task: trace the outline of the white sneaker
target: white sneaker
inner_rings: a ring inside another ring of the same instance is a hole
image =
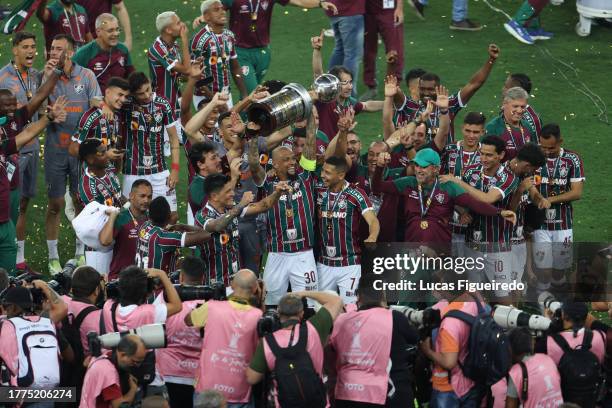
[[[66,192],[64,197],[65,199],[65,214],[68,220],[68,221],[73,222],[72,221],[76,216],[76,212],[73,200],[68,187],[67,187]]]
[[[550,0],[550,3],[555,6],[558,6],[563,4],[564,2],[564,0]]]
[[[323,33],[325,37],[329,37],[332,38],[334,37],[334,33],[333,29],[325,29]]]

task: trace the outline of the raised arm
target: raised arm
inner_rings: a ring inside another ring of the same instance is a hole
[[[448,109],[449,105],[448,90],[443,86],[438,86],[436,89],[437,95],[435,103],[439,110],[439,128],[434,138],[434,142],[439,152],[442,151],[446,145],[446,144],[450,130],[450,118]],[[432,102],[429,100],[428,104]]]
[[[500,50],[498,46],[494,44],[489,44],[488,50],[489,58],[479,70],[474,74],[470,80],[460,91],[460,99],[463,104],[467,104],[471,98],[481,87],[486,81],[492,69],[493,65],[496,61],[499,55]]]
[[[121,1],[115,5],[115,8],[119,22],[125,34],[125,39],[124,43],[130,52],[132,49],[132,33],[130,20],[128,11],[123,1]]]
[[[253,201],[253,193],[247,190],[243,195],[241,201],[226,213],[223,215],[215,219],[209,220],[205,223],[204,228],[207,231],[212,233],[224,231],[232,220],[237,217],[242,215],[243,212],[247,205]]]
[[[302,155],[306,160],[310,160],[312,161],[316,160],[316,131],[317,131],[314,118],[314,112],[312,112],[307,121],[306,130],[306,139]]]
[[[251,204],[246,208],[245,215],[255,215],[264,212],[273,207],[283,193],[292,193],[292,189],[287,183],[283,181],[278,183],[275,187],[274,192],[263,199],[255,203]]]
[[[395,195],[402,193],[398,189],[396,185],[393,181],[383,181],[383,173],[385,168],[391,159],[390,154],[386,152],[379,153],[377,160],[377,166],[375,170],[371,185],[372,193],[377,194],[385,193]]]
[[[177,61],[172,70],[184,75],[189,75],[191,71],[191,63],[189,42],[188,29],[185,23],[181,21],[181,27],[179,32],[181,40],[181,57],[179,61]]]
[[[49,112],[41,117],[39,120],[31,124],[15,137],[15,144],[17,149],[19,149],[23,146],[28,143],[41,132],[43,131],[50,121],[61,121],[65,120],[66,114],[65,108],[66,104],[66,100],[65,96],[59,96],[53,106],[49,106]]]
[[[67,316],[68,308],[66,304],[60,296],[42,280],[35,280],[31,283],[35,288],[40,289],[43,293],[45,297],[48,302],[49,310],[49,317],[53,322],[57,323],[63,320]]]
[[[43,82],[27,105],[28,113],[28,117],[30,118],[38,111],[40,107],[47,99],[56,86],[59,76],[56,68],[60,70],[63,69],[63,64],[59,66],[60,63],[56,60],[50,60],[46,62],[44,70],[44,77]]]
[[[229,95],[225,93],[216,93],[211,102],[207,104],[204,108],[199,111],[189,120],[184,127],[185,132],[189,138],[195,142],[199,142],[204,140],[204,136],[200,134],[200,129],[204,124],[214,108],[226,104],[229,99]]]
[[[397,83],[397,78],[392,74],[388,74],[385,79],[385,84],[384,93],[385,97],[383,105],[383,111],[382,115],[383,125],[383,137],[385,141],[388,139],[395,130],[395,127],[393,123],[393,118],[395,111],[393,100],[395,96],[399,91]]]
[[[488,204],[492,204],[504,198],[501,191],[497,188],[490,188],[488,192],[484,192],[470,185],[464,181],[456,178],[452,175],[440,175],[440,182],[453,182],[457,184],[473,197]]]
[[[347,138],[349,130],[352,128],[354,121],[354,114],[355,116],[354,109],[350,108],[340,114],[338,122],[338,133],[330,142],[326,149],[325,156],[326,159],[333,156],[340,157],[344,157],[349,165],[349,168],[352,164],[352,160],[347,154]]]
[[[313,49],[312,58],[312,62],[313,76],[315,79],[319,76],[323,74],[323,68],[321,50],[323,45],[324,33],[323,35],[324,30],[321,30],[320,36],[311,37],[311,45]]]
[[[299,291],[294,293],[294,295],[311,299],[316,301],[329,312],[333,321],[339,316],[343,309],[343,305],[342,298],[336,294],[327,292],[319,291]]]
[[[98,236],[101,245],[105,246],[109,246],[113,243],[114,235],[114,225],[119,213],[119,211],[114,208],[105,210],[109,217],[106,223],[100,232]]]

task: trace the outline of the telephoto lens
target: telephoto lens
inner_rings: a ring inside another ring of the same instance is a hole
[[[524,312],[519,309],[509,306],[499,305],[495,307],[493,314],[494,321],[501,327],[505,329],[509,329],[517,327],[525,327],[535,331],[547,331],[551,325],[551,320],[541,315],[534,315]]]

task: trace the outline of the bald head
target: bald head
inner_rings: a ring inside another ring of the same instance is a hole
[[[240,269],[234,276],[232,282],[232,288],[236,291],[246,291],[250,293],[256,287],[257,283],[257,277],[254,272],[248,269]]]
[[[277,147],[272,151],[272,157],[273,161],[279,157],[280,156],[293,153],[292,149],[288,146],[284,145],[281,145]]]

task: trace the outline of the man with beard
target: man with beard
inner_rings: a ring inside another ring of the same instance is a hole
[[[97,38],[79,49],[73,58],[74,62],[93,71],[103,92],[105,91],[111,78],[114,77],[126,78],[135,70],[127,47],[119,41],[120,30],[117,18],[111,14],[104,13],[97,18],[95,24]]]
[[[44,154],[48,204],[46,214],[45,228],[47,243],[49,272],[53,274],[60,273],[62,269],[59,257],[58,244],[61,211],[66,207],[68,213],[71,208],[77,212],[74,204],[78,202],[77,198],[79,175],[79,163],[78,158],[71,156],[68,151],[72,135],[80,120],[83,113],[94,106],[99,106],[102,98],[100,88],[92,71],[73,63],[71,59],[74,54],[74,42],[72,38],[64,34],[60,34],[53,39],[49,54],[49,61],[57,61],[61,69],[60,79],[48,99],[52,104],[59,98],[67,98],[69,102],[69,107],[66,121],[60,124],[56,123],[51,124],[47,127]],[[84,264],[84,245],[77,237],[76,241],[75,256],[80,265]],[[66,194],[67,183],[69,188]]]
[[[123,167],[124,178],[123,183],[123,195],[128,197],[132,182],[141,178],[147,179],[153,187],[153,198],[163,197],[167,200],[172,212],[171,225],[178,221],[176,193],[175,188],[179,178],[179,167],[180,148],[177,131],[177,122],[172,105],[163,97],[153,92],[149,79],[141,72],[133,72],[128,79],[130,87],[131,97],[119,112],[123,145],[126,151]],[[163,154],[164,136],[164,130],[168,133],[171,146],[171,154],[172,162],[170,172]]]
[[[314,171],[316,165],[315,144],[315,125],[314,116],[312,113],[308,120],[306,130],[306,142],[300,160],[302,170],[298,173],[295,154],[290,147],[282,145],[272,151],[273,166],[275,175],[267,177],[263,187],[266,195],[273,194],[278,183],[287,182],[294,190],[282,195],[277,203],[267,211],[267,232],[268,254],[263,277],[267,290],[266,305],[277,305],[282,296],[287,292],[287,286],[290,281],[292,291],[317,290],[317,269],[313,252],[315,233],[315,215],[314,186],[316,182]]]
[[[0,70],[0,87],[11,91],[12,95],[9,100],[5,100],[5,114],[9,113],[9,121],[3,125],[3,130],[11,137],[21,132],[29,121],[38,119],[37,110],[52,90],[57,82],[58,75],[52,71],[56,66],[56,62],[48,62],[46,68],[51,76],[44,87],[43,93],[37,94],[38,89],[41,85],[42,73],[32,67],[36,53],[36,38],[33,34],[23,31],[15,33],[12,44],[13,60]],[[29,202],[36,195],[40,145],[37,137],[33,138],[23,147],[19,153],[9,157],[9,166],[11,194],[11,213],[16,229],[18,249],[17,258],[17,263],[20,269],[26,269],[24,252],[27,221],[26,214]],[[27,110],[23,110],[27,105],[31,105]],[[11,111],[15,114],[10,115]]]
[[[93,39],[93,37],[89,31],[88,16],[86,11],[82,6],[75,4],[74,0],[55,0],[47,7],[47,0],[43,0],[40,4],[37,10],[37,16],[43,25],[45,40],[45,49],[49,53],[52,40],[59,34],[70,35],[75,41],[77,49]]]
[[[110,281],[118,278],[119,272],[124,268],[133,264],[137,250],[138,236],[138,231],[144,222],[148,220],[148,210],[152,199],[153,191],[150,182],[144,179],[139,179],[132,183],[129,199],[130,206],[127,208],[122,208],[120,212],[113,211],[109,212],[109,218],[99,235],[100,243],[105,246],[113,245],[113,252],[109,270],[108,280]]]
[[[487,61],[472,77],[468,83],[457,93],[449,96],[449,113],[451,121],[451,126],[447,143],[453,143],[455,139],[453,122],[456,115],[469,101],[473,96],[485,83],[499,55],[500,50],[498,46],[494,44],[490,44],[488,50],[489,57]],[[400,93],[396,94],[394,98],[395,108],[401,113],[396,118],[404,117],[413,118],[418,112],[426,109],[427,100],[436,99],[436,89],[440,84],[440,78],[435,73],[427,73],[421,76],[419,84],[420,94],[420,101],[413,100]],[[439,109],[435,109],[430,116],[428,123],[429,135],[431,139],[435,134],[439,125]]]
[[[291,192],[290,186],[285,182],[280,182],[274,187],[274,192],[258,202],[252,204],[254,194],[249,191],[244,192],[239,203],[234,205],[235,192],[229,177],[222,174],[216,174],[209,177],[205,192],[208,197],[208,202],[196,215],[196,226],[202,228],[212,234],[212,238],[202,246],[201,256],[207,267],[206,283],[222,282],[226,287],[230,286],[230,276],[242,269],[239,254],[239,241],[243,239],[242,234],[239,234],[237,217],[252,216],[265,212],[274,206],[284,192]]]
[[[138,366],[144,361],[147,350],[143,341],[137,335],[128,335],[121,338],[116,349],[92,360],[85,375],[81,398],[79,406],[84,408],[113,407],[132,404],[138,390],[138,384],[136,378],[129,373],[131,369]],[[127,390],[124,390],[122,385],[126,385]]]
[[[335,66],[330,69],[328,73],[337,77],[340,83],[340,91],[336,99],[332,102],[326,103],[314,100],[319,116],[319,127],[329,138],[333,138],[337,134],[338,130],[337,123],[340,115],[348,110],[354,110],[355,114],[359,114],[363,111],[368,112],[373,112],[382,110],[383,106],[383,101],[374,101],[360,102],[352,96],[354,85],[353,81],[354,79],[352,72],[344,66]],[[321,51],[323,43],[322,36],[311,37],[311,45],[313,49],[313,55],[312,59],[313,67],[313,73],[315,78],[323,74]]]
[[[396,179],[392,181],[382,181],[383,170],[391,157],[387,154],[383,153],[379,156],[373,182],[374,192],[383,192],[391,194],[404,194],[405,198],[404,208],[406,220],[405,242],[422,242],[436,244],[446,244],[451,242],[451,231],[449,225],[455,204],[467,207],[480,214],[492,216],[497,215],[512,222],[516,221],[516,214],[511,211],[505,211],[479,201],[469,196],[466,191],[451,183],[446,182],[439,176],[440,164],[440,157],[434,150],[426,148],[419,151],[413,161],[415,165],[415,176],[409,176]]]
[[[345,178],[348,171],[348,164],[345,157],[332,156],[326,159],[321,172],[321,180],[316,186],[316,194],[318,218],[318,239],[319,243],[317,265],[319,284],[319,290],[338,290],[345,304],[355,303],[357,286],[361,273],[360,218],[364,218],[369,228],[369,235],[363,242],[376,242],[379,232],[380,225],[367,194],[360,187],[353,187]]]
[[[527,107],[527,103],[529,96],[525,90],[519,87],[515,87],[507,90],[504,94],[502,109],[501,113],[490,121],[486,126],[486,135],[499,136],[505,143],[505,154],[503,160],[506,161],[514,158],[521,147],[530,142],[538,143],[537,132],[533,122],[528,121],[524,118]]]

